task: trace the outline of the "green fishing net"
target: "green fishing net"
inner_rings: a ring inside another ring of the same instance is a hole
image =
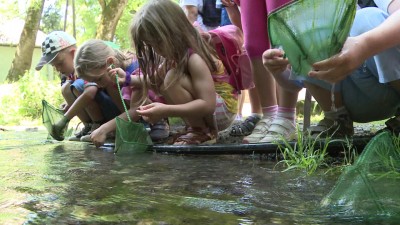
[[[130,121],[126,121],[116,116],[116,126],[117,124],[115,143],[115,152],[136,152],[145,151],[153,144],[151,139],[146,129],[142,123],[137,123]]]
[[[371,139],[355,163],[347,168],[341,175],[337,183],[327,196],[323,199],[322,204],[325,206],[337,207],[341,208],[345,211],[359,215],[379,215],[400,216],[400,141],[400,137],[395,137],[389,132],[383,132]]]
[[[292,67],[293,72],[298,75],[307,75],[313,63],[329,58],[340,51],[348,35],[354,19],[357,1],[353,0],[297,0],[271,13],[268,17],[268,31],[272,47],[282,47]]]
[[[43,111],[42,112],[42,120],[43,124],[46,128],[50,135],[51,136],[55,139],[59,141],[60,141],[64,140],[66,136],[69,136],[72,131],[70,133],[68,130],[68,121],[66,124],[64,128],[59,130],[54,129],[55,124],[59,121],[64,118],[64,112],[60,109],[57,108],[50,104],[45,100],[42,100]]]
[[[116,127],[115,148],[114,153],[121,152],[125,153],[128,152],[136,152],[145,151],[153,144],[151,139],[146,129],[142,123],[137,123],[132,121],[122,95],[120,86],[118,81],[118,77],[116,77],[116,84],[117,84],[122,103],[128,119],[128,122],[116,116]],[[113,64],[111,68],[114,68]]]

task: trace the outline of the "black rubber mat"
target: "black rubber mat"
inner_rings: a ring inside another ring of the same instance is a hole
[[[202,145],[181,145],[177,146],[173,145],[155,145],[148,151],[153,151],[159,153],[188,154],[259,154],[276,153],[278,150],[278,144],[270,143],[259,143],[255,144],[224,144]],[[349,141],[356,150],[361,152],[365,146],[372,137],[353,137],[353,139]],[[348,148],[346,141],[331,140],[328,147],[328,152],[334,153]],[[315,147],[321,146],[321,148],[325,144],[323,140],[316,142]],[[297,142],[289,142],[290,146],[294,146]]]
[[[154,152],[158,153],[181,154],[266,154],[275,153],[279,151],[278,144],[274,143],[258,143],[256,144],[222,144],[200,145],[164,145],[160,144],[151,146],[148,150]],[[348,142],[359,152],[361,152],[372,137],[373,136],[365,136],[361,137],[354,137],[348,141],[340,140],[331,140],[328,147],[328,152],[333,154],[348,149]],[[320,140],[315,143],[315,148],[322,148],[326,142],[324,140]],[[104,147],[112,148],[115,145],[112,143],[106,143]],[[289,143],[293,148],[297,143],[293,141]]]

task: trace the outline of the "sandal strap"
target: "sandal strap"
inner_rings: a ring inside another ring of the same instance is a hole
[[[205,143],[209,141],[211,141],[215,138],[209,130],[208,128],[190,127],[188,127],[185,133],[180,136],[175,140],[174,144],[181,142],[182,142],[187,145],[195,145]]]
[[[261,117],[254,115],[249,115],[244,121],[231,127],[230,135],[235,136],[246,136],[250,134],[254,129],[257,123],[260,121]]]

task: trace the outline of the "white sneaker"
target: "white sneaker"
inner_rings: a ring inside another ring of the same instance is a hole
[[[280,117],[278,117],[273,120],[272,121],[267,133],[264,138],[262,138],[259,142],[261,143],[279,141],[283,139],[289,141],[295,140],[297,137],[297,132],[296,127],[294,123],[288,119]]]
[[[272,120],[271,118],[267,118],[265,119],[261,119],[257,124],[254,129],[252,133],[244,138],[242,142],[246,144],[251,143],[257,143],[266,136],[267,133],[271,125]]]

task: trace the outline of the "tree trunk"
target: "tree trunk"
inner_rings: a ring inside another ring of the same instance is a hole
[[[27,12],[25,23],[23,30],[21,34],[20,38],[12,64],[7,76],[7,82],[15,82],[19,80],[23,76],[25,72],[31,68],[33,54],[35,43],[36,38],[39,27],[41,16],[43,10],[44,0],[32,0]]]
[[[99,0],[99,2],[102,8],[102,13],[99,25],[98,25],[96,33],[96,38],[99,39],[110,41],[113,39],[118,22],[128,2],[128,0],[112,0],[107,3],[103,0]]]

